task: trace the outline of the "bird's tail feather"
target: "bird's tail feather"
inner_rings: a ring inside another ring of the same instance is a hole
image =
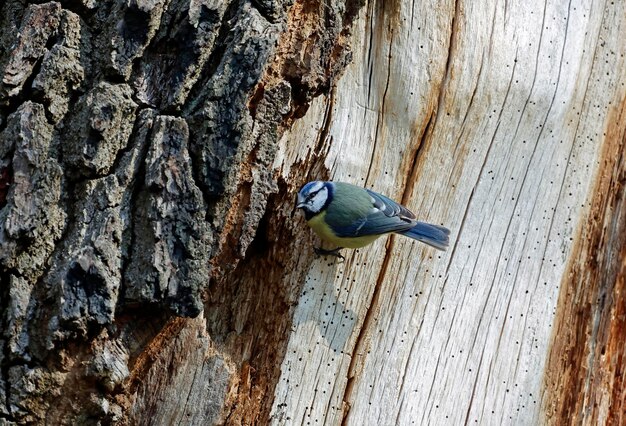
[[[429,245],[440,250],[446,250],[449,244],[449,236],[450,232],[447,228],[440,226],[418,221],[414,227],[406,231],[399,233],[401,234]]]

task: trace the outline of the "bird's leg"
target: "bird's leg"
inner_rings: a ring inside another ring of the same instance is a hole
[[[343,247],[338,247],[334,249],[330,250],[324,249],[321,247],[315,247],[314,250],[317,255],[329,255],[337,257],[342,259],[345,260],[345,257],[339,253],[339,250],[343,249]]]

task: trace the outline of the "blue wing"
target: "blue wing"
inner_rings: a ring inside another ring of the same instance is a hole
[[[399,204],[385,196],[377,193],[373,191],[366,189],[367,192],[372,198],[374,206],[383,212],[386,216],[391,217],[399,217],[403,219],[415,220],[416,218],[414,214],[403,206]]]
[[[337,236],[343,238],[350,238],[364,236],[406,231],[414,227],[416,223],[415,216],[409,210],[388,198],[382,195],[372,191],[366,190],[371,199],[372,204],[371,208],[367,214],[355,220],[347,226],[330,226]]]

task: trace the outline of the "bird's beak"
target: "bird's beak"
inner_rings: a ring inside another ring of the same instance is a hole
[[[297,203],[296,208],[303,208],[305,205],[305,203],[303,202],[299,203]]]

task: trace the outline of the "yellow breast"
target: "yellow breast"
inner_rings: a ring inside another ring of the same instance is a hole
[[[307,223],[321,239],[333,244],[338,247],[353,248],[358,248],[369,244],[376,240],[381,235],[372,235],[350,238],[343,238],[336,236],[330,227],[326,223],[324,219],[326,215],[325,211],[310,219]]]

